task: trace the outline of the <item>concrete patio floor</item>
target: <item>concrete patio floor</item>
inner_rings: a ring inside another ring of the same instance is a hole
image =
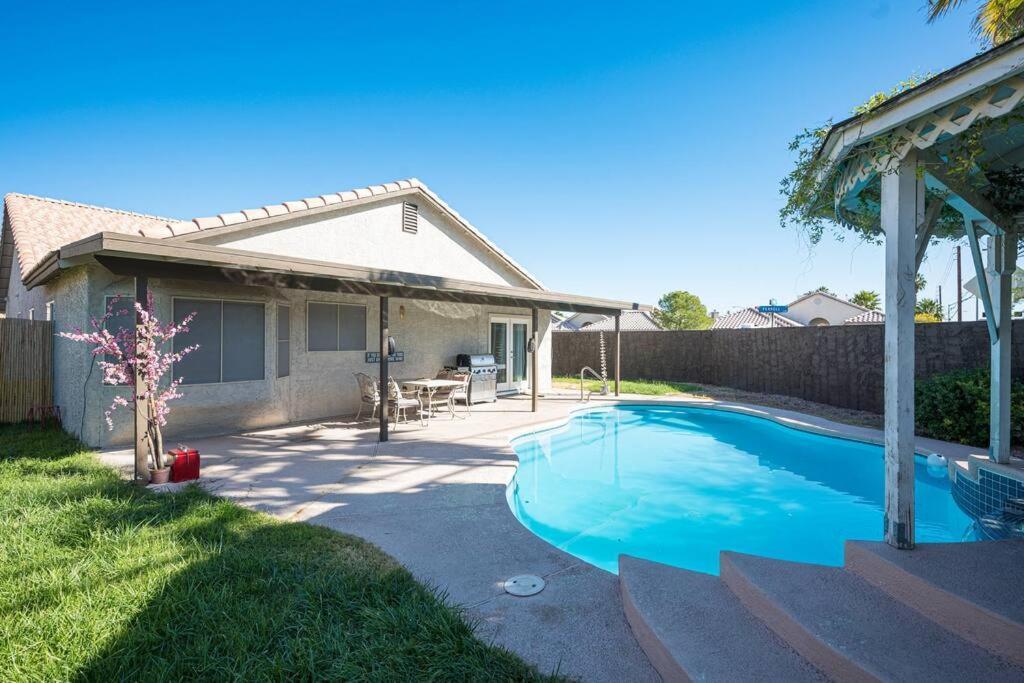
[[[476,621],[479,637],[509,648],[545,672],[558,672],[588,681],[643,681],[660,679],[636,641],[623,613],[617,577],[560,551],[523,528],[506,505],[505,489],[518,464],[509,444],[509,436],[560,421],[580,406],[576,393],[555,393],[541,400],[539,412],[532,414],[528,397],[504,398],[493,404],[476,405],[470,419],[435,418],[426,428],[413,421],[392,431],[390,442],[378,444],[376,423],[342,418],[249,433],[188,440],[202,455],[204,489],[286,520],[310,522],[370,540],[403,564],[423,583],[441,588]],[[624,401],[715,404],[758,414],[795,426],[875,441],[882,437],[878,430],[843,425],[789,411],[715,402],[622,396]],[[548,586],[537,596],[517,598],[502,591],[505,579],[524,572],[544,577]],[[917,446],[963,460],[976,450],[921,438]],[[131,467],[130,450],[102,452],[101,458],[113,466]],[[611,398],[594,397],[591,405],[612,402]]]
[[[546,673],[555,671],[588,681],[658,681],[659,677],[636,642],[622,612],[617,577],[558,550],[521,526],[506,504],[505,489],[515,470],[517,460],[508,445],[509,434],[565,417],[578,404],[569,396],[541,400],[539,413],[531,413],[528,397],[504,398],[495,403],[475,405],[470,419],[434,418],[426,428],[413,421],[394,430],[388,443],[378,444],[376,423],[344,418],[250,433],[188,440],[202,454],[202,484],[208,491],[287,520],[318,524],[371,541],[409,568],[419,581],[443,589],[476,623],[479,637],[511,649]],[[502,590],[505,579],[524,573],[541,575],[548,584],[540,594],[525,598],[512,597]],[[101,458],[114,466],[131,467],[130,450],[102,452]]]

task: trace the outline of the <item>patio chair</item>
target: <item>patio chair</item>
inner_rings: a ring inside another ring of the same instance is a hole
[[[452,381],[462,381],[462,386],[454,389],[451,394],[452,410],[454,415],[454,406],[455,402],[460,400],[465,403],[467,415],[471,415],[471,404],[469,396],[469,386],[471,378],[470,373],[462,372],[454,372],[451,376]]]
[[[372,406],[371,419],[375,417],[376,411],[380,404],[380,394],[377,381],[365,373],[353,373],[359,385],[361,402],[359,410],[356,417],[357,422],[359,420],[364,406],[368,404]]]
[[[400,416],[403,421],[408,422],[407,411],[411,408],[415,408],[418,414],[421,426],[423,425],[423,406],[415,390],[403,393],[398,383],[393,377],[388,377],[388,404],[394,416],[394,422],[396,429]]]

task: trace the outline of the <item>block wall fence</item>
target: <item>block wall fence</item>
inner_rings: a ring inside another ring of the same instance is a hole
[[[728,387],[755,392],[787,395],[834,406],[882,413],[883,401],[884,325],[853,325],[849,326],[689,331],[622,332],[622,378],[690,382]],[[919,380],[954,369],[988,368],[991,348],[986,324],[982,322],[918,324],[915,329],[916,376]],[[559,332],[553,333],[553,375],[577,376],[582,366],[600,367],[599,332]],[[1014,321],[1012,335],[1013,379],[1024,380],[1024,321]],[[613,373],[615,333],[605,333],[609,374]]]

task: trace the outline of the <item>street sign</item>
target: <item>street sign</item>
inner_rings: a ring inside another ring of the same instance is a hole
[[[788,312],[788,305],[763,305],[757,307],[757,310],[762,313],[784,313]]]

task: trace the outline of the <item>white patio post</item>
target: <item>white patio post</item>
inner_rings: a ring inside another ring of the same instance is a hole
[[[917,152],[913,149],[894,169],[881,175],[881,225],[885,235],[885,333],[884,356],[885,492],[884,538],[887,543],[897,548],[909,549],[914,547],[914,376],[915,369],[914,332],[916,257],[915,240],[917,227],[924,221],[925,180],[917,174]]]
[[[990,390],[990,459],[999,463],[1010,463],[1010,420],[1012,297],[1012,276],[1016,266],[1017,248],[1017,235],[1012,232],[990,238],[988,261],[988,269],[992,276],[991,294],[994,323],[998,336],[992,348]]]

